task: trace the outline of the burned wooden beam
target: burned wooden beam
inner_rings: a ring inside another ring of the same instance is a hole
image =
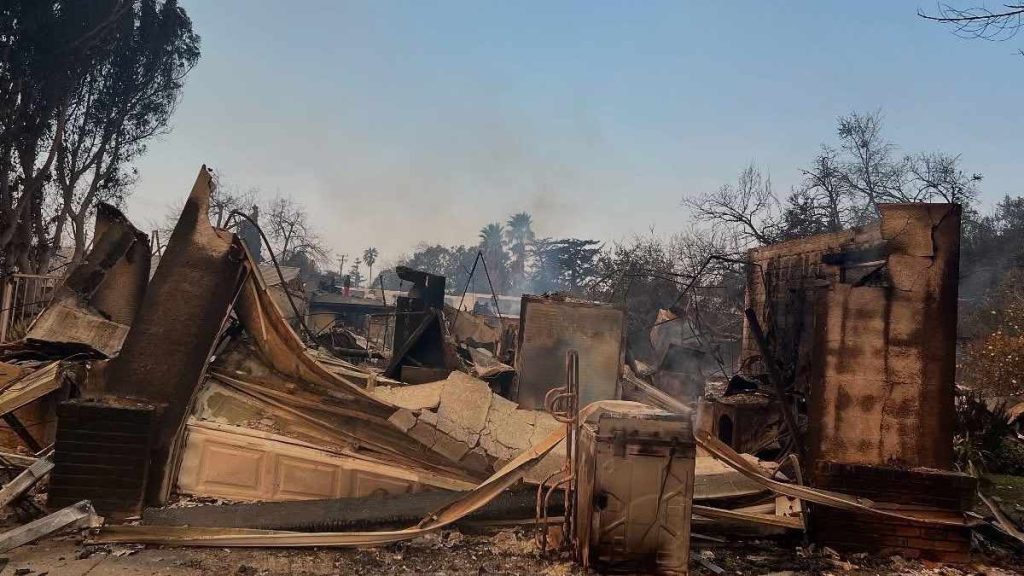
[[[92,507],[88,501],[82,501],[28,524],[21,526],[0,534],[0,554],[57,532],[69,529],[78,529],[96,526],[100,521]]]
[[[52,470],[54,466],[52,462],[45,458],[40,458],[0,489],[0,509],[7,506],[22,496]]]
[[[4,421],[25,445],[32,453],[37,453],[41,451],[42,447],[31,434],[27,428],[22,423],[13,412],[8,412],[0,416]]]

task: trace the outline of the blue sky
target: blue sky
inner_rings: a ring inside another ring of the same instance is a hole
[[[666,235],[682,229],[688,220],[680,198],[728,183],[751,160],[769,171],[778,190],[788,191],[823,142],[835,142],[835,117],[854,111],[884,110],[887,136],[905,152],[940,151],[961,154],[965,169],[981,173],[984,202],[1022,192],[1016,171],[1024,119],[1019,112],[1024,84],[1024,37],[999,43],[958,39],[943,27],[917,18],[917,8],[934,9],[934,3],[905,1],[452,2],[181,0],[202,38],[202,59],[189,78],[170,133],[155,141],[139,164],[140,179],[127,211],[140,224],[160,221],[170,205],[180,204],[202,163],[210,164],[234,187],[291,196],[307,206],[313,223],[337,253],[355,254],[374,244],[386,263],[420,243],[474,243],[480,226],[523,209],[532,213],[539,236],[579,236],[611,241],[651,231]]]

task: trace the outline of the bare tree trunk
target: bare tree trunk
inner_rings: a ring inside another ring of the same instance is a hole
[[[26,181],[17,205],[16,216],[12,224],[0,233],[0,250],[7,251],[9,256],[19,263],[19,268],[27,271],[33,268],[30,264],[29,255],[32,243],[32,227],[41,223],[36,221],[34,210],[41,217],[41,203],[44,183],[63,141],[63,133],[66,120],[65,111],[67,106],[61,105],[58,114],[58,121],[51,146],[45,162],[38,170],[33,170],[36,158],[26,158],[22,163],[22,171],[26,176]],[[21,245],[13,244],[16,237],[24,244]]]

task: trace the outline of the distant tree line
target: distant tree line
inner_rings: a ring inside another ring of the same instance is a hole
[[[448,246],[438,245],[421,245],[410,255],[399,258],[393,263],[445,276],[447,292],[454,294],[463,292],[488,293],[493,289],[499,295],[508,294],[556,292],[583,294],[600,273],[598,267],[603,245],[600,241],[574,238],[538,238],[533,229],[533,219],[527,212],[519,212],[509,217],[505,223],[495,222],[484,225],[480,230],[477,244]],[[398,289],[401,284],[391,271],[385,270],[380,273],[386,289]]]

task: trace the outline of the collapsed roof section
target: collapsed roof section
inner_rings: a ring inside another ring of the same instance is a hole
[[[26,336],[25,342],[29,345],[58,345],[66,347],[70,352],[83,351],[111,357],[118,353],[145,295],[150,269],[150,247],[147,235],[136,229],[118,209],[108,204],[100,203],[97,207],[93,246],[82,263],[73,269],[55,296],[53,301],[33,323]]]

